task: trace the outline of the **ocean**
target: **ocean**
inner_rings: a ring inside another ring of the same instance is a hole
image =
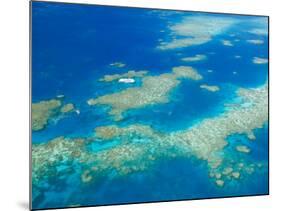
[[[257,89],[268,82],[268,62],[253,62],[255,57],[268,60],[268,34],[263,33],[267,30],[267,18],[263,17],[193,12],[179,12],[164,10],[152,10],[144,9],[41,2],[32,2],[32,104],[57,98],[58,95],[64,95],[62,103],[72,103],[79,112],[52,116],[42,130],[32,131],[32,145],[43,146],[57,137],[92,139],[95,135],[95,128],[103,126],[116,125],[123,128],[136,124],[147,125],[164,134],[168,134],[189,129],[205,120],[223,115],[229,108],[225,105],[238,102],[237,92],[240,88]],[[33,183],[33,209],[114,204],[193,199],[235,196],[268,194],[268,123],[264,123],[262,128],[254,128],[255,140],[250,142],[245,134],[232,134],[226,138],[227,145],[219,152],[232,162],[244,162],[256,170],[248,174],[241,172],[239,179],[228,179],[223,187],[217,185],[210,177],[208,162],[193,155],[184,156],[181,154],[172,158],[164,155],[156,159],[153,165],[143,171],[136,171],[119,177],[117,170],[99,174],[93,183],[81,183],[81,173],[86,167],[74,160],[68,173],[54,174],[46,181]],[[95,99],[135,87],[142,87],[142,81],[146,76],[135,79],[135,83],[103,82],[99,81],[104,75],[123,74],[131,70],[139,71],[143,70],[148,71],[147,75],[152,77],[172,72],[173,67],[191,66],[202,76],[203,80],[175,79],[181,82],[167,93],[168,102],[151,104],[125,110],[122,114],[124,119],[116,122],[108,113],[114,104],[90,106],[86,102],[91,98]],[[208,21],[208,18],[215,23],[204,31],[197,25],[188,29],[196,33],[186,35],[181,25],[185,20]],[[121,144],[120,137],[109,141],[99,142],[92,145],[92,153],[109,150]],[[182,43],[194,37],[203,43],[176,47],[167,47],[172,43]],[[235,149],[238,143],[251,149],[251,153],[238,153]],[[201,84],[206,84],[220,87],[219,91],[213,92],[200,88]],[[198,55],[204,55],[205,59],[188,62],[181,60],[186,57],[190,58]],[[211,30],[217,23],[220,28],[216,30]],[[118,62],[126,65],[109,65]],[[56,168],[64,168],[62,163]],[[259,164],[264,167],[255,167]],[[222,22],[216,20],[228,20]]]

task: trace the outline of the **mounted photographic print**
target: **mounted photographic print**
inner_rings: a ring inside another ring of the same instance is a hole
[[[268,33],[269,17],[262,16],[213,13],[81,4],[31,1],[31,84],[31,209],[45,209],[155,202],[269,194],[268,149],[268,76]]]

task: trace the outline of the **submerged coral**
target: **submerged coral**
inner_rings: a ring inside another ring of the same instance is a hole
[[[239,89],[237,93],[243,98],[245,102],[251,103],[251,106],[245,107],[240,107],[236,109],[228,111],[217,117],[209,119],[206,119],[196,126],[186,131],[175,133],[179,138],[184,141],[185,144],[189,146],[195,146],[195,153],[200,157],[208,161],[211,167],[215,163],[216,165],[218,157],[214,152],[221,149],[227,145],[226,139],[229,135],[236,134],[247,134],[251,131],[256,128],[260,128],[267,122],[268,118],[268,104],[267,100],[268,98],[267,84],[262,87],[257,89]],[[197,140],[200,139],[200,142]]]
[[[74,111],[74,105],[71,103],[65,105],[59,110],[63,113],[65,113],[69,112]]]
[[[251,44],[260,45],[264,43],[264,41],[262,40],[255,39],[257,40],[246,40],[247,42]]]
[[[67,169],[72,168],[73,161],[78,159],[82,160],[85,156],[85,139],[70,139],[63,137],[58,137],[46,143],[40,144],[32,144],[32,180],[34,184],[44,181],[44,180],[63,172],[61,171],[67,171]],[[62,164],[68,166],[68,168],[61,169],[57,168]]]
[[[205,89],[212,92],[216,92],[220,90],[221,89],[217,86],[211,86],[206,84],[202,84],[201,86],[200,84],[200,88]]]
[[[149,72],[144,70],[140,71],[131,70],[127,72],[128,73],[120,74],[106,75],[102,78],[98,80],[104,82],[110,82],[124,78],[133,78],[138,77],[140,78],[145,76],[145,75]]]
[[[233,172],[232,175],[235,179],[238,179],[240,177],[240,173],[238,172]]]
[[[254,28],[256,29],[249,30],[249,33],[262,36],[268,36],[268,29],[262,28]]]
[[[32,103],[32,130],[34,131],[38,131],[44,129],[50,119],[55,116],[60,114],[61,113],[66,113],[74,111],[74,105],[70,103],[68,104],[63,105],[62,100],[61,102],[61,97],[58,99],[54,99],[43,101],[41,101],[37,103]]]
[[[129,134],[136,134],[140,136],[145,137],[155,138],[157,132],[150,127],[150,126],[138,124],[134,124],[127,127],[121,128],[115,125],[109,126],[103,126],[95,128],[95,136],[102,139],[106,140],[111,139],[118,136],[120,137],[121,136],[125,137]]]
[[[202,75],[201,75],[193,68],[189,66],[180,66],[178,67],[174,67],[172,70],[176,77],[183,78],[188,78],[194,80],[199,80],[203,79]]]
[[[126,66],[126,64],[121,62],[113,62],[115,63],[111,63],[110,66],[117,67],[117,68],[121,68]]]
[[[185,57],[181,59],[182,61],[189,62],[196,62],[204,60],[208,59],[207,58],[207,56],[202,54],[197,54],[197,55],[190,57]]]
[[[119,92],[102,96],[95,99],[89,99],[88,104],[92,106],[95,105],[110,105],[111,107],[109,114],[113,116],[116,121],[123,119],[122,113],[130,109],[134,109],[143,107],[149,105],[153,105],[161,103],[165,103],[169,102],[169,94],[171,90],[181,83],[181,78],[188,78],[194,80],[199,80],[203,78],[194,68],[186,66],[181,66],[179,67],[174,67],[172,73],[166,73],[156,76],[146,76],[142,78],[142,86],[138,87],[128,88]]]
[[[209,17],[206,22],[206,16],[198,16],[196,17],[188,17],[182,20],[182,22],[176,24],[171,26],[170,30],[175,37],[169,42],[160,42],[159,49],[164,50],[174,49],[204,44],[212,40],[213,36],[215,36],[221,33],[226,30],[234,24],[237,23],[237,20],[229,18]]]
[[[77,162],[85,169],[81,175],[81,181],[86,183],[95,181],[95,178],[104,173],[112,171],[116,172],[118,176],[126,175],[133,172],[145,170],[154,164],[157,159],[179,156],[194,156],[207,162],[210,173],[210,177],[214,177],[215,182],[218,186],[223,187],[227,179],[239,179],[242,172],[243,173],[251,174],[255,170],[256,166],[230,162],[226,156],[222,152],[227,143],[227,137],[234,134],[250,134],[253,129],[262,127],[268,121],[268,106],[267,95],[268,97],[267,85],[256,89],[239,89],[237,92],[238,96],[242,98],[245,103],[250,103],[250,106],[245,107],[241,106],[231,110],[227,110],[219,116],[212,118],[206,119],[186,129],[169,133],[164,133],[156,130],[149,126],[140,124],[123,127],[112,125],[95,128],[95,133],[91,139],[69,139],[60,137],[43,144],[34,144],[32,148],[33,158],[33,175],[35,183],[41,179],[50,177],[57,174],[58,170],[57,166],[62,163],[67,164]],[[117,140],[121,143],[105,149],[93,152],[90,147],[97,139],[108,140],[106,141]],[[222,163],[224,163],[226,167],[222,167]]]
[[[240,145],[236,147],[236,150],[243,153],[249,153],[250,151],[250,149],[246,146]]]
[[[232,47],[233,45],[233,43],[231,41],[227,40],[222,40],[222,44],[225,46],[227,46]]]
[[[268,59],[264,58],[254,57],[252,61],[253,61],[254,64],[264,64],[268,63]]]
[[[56,99],[52,99],[54,100],[45,101],[41,101],[37,103],[32,103],[32,130],[37,131],[43,129],[47,123],[50,118],[58,112],[57,110],[61,105],[61,101]]]
[[[216,179],[216,184],[221,187],[224,186],[224,181],[219,179],[217,181]]]

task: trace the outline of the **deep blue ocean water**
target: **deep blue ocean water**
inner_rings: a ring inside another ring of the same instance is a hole
[[[115,92],[136,85],[124,84],[117,86],[113,83],[102,83],[97,80],[107,74],[123,73],[129,70],[148,70],[150,76],[170,72],[174,66],[191,65],[204,77],[203,83],[217,85],[222,89],[218,92],[211,93],[198,87],[203,82],[185,80],[175,89],[171,91],[169,103],[150,106],[125,112],[123,121],[117,124],[124,126],[137,123],[147,124],[162,132],[170,132],[185,129],[205,118],[215,117],[223,112],[225,103],[231,103],[238,87],[253,88],[263,85],[268,78],[268,68],[266,64],[258,65],[252,62],[253,57],[267,58],[268,46],[267,35],[256,35],[246,31],[256,26],[250,21],[256,18],[249,16],[221,15],[209,14],[209,16],[222,18],[227,17],[243,20],[243,24],[234,25],[224,33],[214,36],[213,40],[204,44],[177,49],[162,51],[157,48],[160,39],[166,40],[170,37],[168,25],[178,23],[185,17],[191,17],[199,14],[193,13],[183,13],[165,12],[133,8],[123,8],[32,2],[32,103],[55,98],[58,95],[64,94],[64,101],[73,103],[76,108],[80,110],[81,114],[72,113],[66,118],[52,119],[44,130],[32,133],[32,143],[44,143],[58,136],[75,137],[87,137],[93,135],[93,129],[98,126],[116,124],[106,112],[106,107],[91,107],[86,104],[88,99]],[[154,168],[147,172],[137,173],[120,178],[111,177],[105,178],[93,187],[82,185],[78,174],[71,174],[63,180],[54,180],[59,190],[45,190],[44,199],[33,201],[34,208],[68,206],[72,204],[94,205],[169,200],[191,199],[242,195],[263,194],[268,193],[268,171],[260,171],[222,189],[209,180],[206,163],[196,159],[179,158],[172,160],[162,159]],[[244,155],[249,162],[267,162],[268,156],[268,125],[255,132],[257,140],[250,142],[240,135],[229,137],[229,145],[225,148],[225,152],[232,156],[233,147],[232,139],[238,139],[245,144],[249,145],[252,151],[249,155]],[[197,54],[203,54],[207,56],[207,60],[188,64],[180,60],[183,56],[193,56]],[[261,46],[245,42],[250,39],[257,39],[265,41]],[[127,63],[124,68],[113,67],[108,65],[117,61]],[[221,44],[221,40],[231,40],[234,45],[230,47]],[[235,33],[240,40],[235,42],[236,37],[230,35]],[[242,58],[234,58],[237,54]],[[78,165],[75,171],[80,171]],[[213,70],[212,74],[207,70]]]

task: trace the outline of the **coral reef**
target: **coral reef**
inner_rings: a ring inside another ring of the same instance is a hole
[[[206,84],[202,84],[201,86],[200,84],[200,88],[205,89],[212,92],[216,92],[220,90],[221,89],[217,86],[211,86]]]
[[[122,113],[130,109],[134,109],[144,107],[144,106],[165,103],[169,102],[169,95],[170,91],[181,83],[181,78],[188,78],[194,80],[199,80],[203,78],[196,70],[191,67],[185,66],[181,66],[179,67],[174,67],[172,73],[166,73],[156,76],[146,76],[142,78],[142,86],[138,87],[128,88],[116,93],[104,95],[99,97],[95,99],[89,99],[88,104],[92,106],[95,105],[110,105],[111,107],[109,114],[113,116],[114,120],[118,121],[123,119]]]
[[[32,103],[32,130],[36,131],[41,130],[45,127],[49,119],[57,113],[59,111],[57,110],[61,105],[61,101],[56,99],[52,99],[54,100],[45,101],[41,101],[37,103]]]
[[[221,33],[226,30],[234,24],[237,23],[237,20],[229,18],[225,18],[213,17],[209,16],[207,22],[205,16],[198,16],[196,17],[188,17],[182,20],[182,22],[176,24],[169,27],[171,32],[174,36],[170,41],[166,42],[161,42],[157,49],[165,50],[174,49],[204,44],[212,40],[213,36],[215,36]]]
[[[104,82],[110,82],[124,78],[133,78],[138,77],[140,78],[145,76],[145,75],[149,72],[144,70],[140,71],[131,70],[127,72],[128,73],[120,74],[106,75],[102,78],[98,80]]]
[[[242,174],[252,174],[256,168],[261,168],[265,164],[249,164],[242,162],[232,162],[222,153],[227,143],[227,137],[234,134],[252,134],[252,130],[256,128],[260,128],[268,121],[268,87],[265,85],[256,89],[238,89],[237,95],[243,99],[243,103],[250,103],[250,106],[241,106],[231,110],[227,110],[219,116],[203,120],[189,128],[175,132],[165,133],[156,130],[149,126],[138,124],[121,127],[114,125],[104,126],[96,128],[92,138],[85,139],[77,138],[69,138],[59,137],[46,143],[38,144],[33,144],[32,148],[33,160],[33,182],[36,183],[63,172],[58,166],[62,164],[67,165],[67,170],[75,162],[79,163],[85,169],[81,175],[81,181],[85,183],[94,182],[96,177],[112,171],[116,172],[120,176],[139,171],[143,171],[153,165],[157,159],[164,158],[173,158],[176,156],[194,156],[207,162],[209,168],[210,176],[219,187],[224,187],[226,180],[239,179]],[[109,141],[117,139],[120,143],[109,148],[93,152],[90,146],[99,139]],[[172,74],[168,74],[170,79]]]
[[[123,138],[127,138],[128,133],[129,134],[132,135],[134,134],[139,136],[146,137],[155,138],[158,133],[149,126],[145,125],[138,124],[134,124],[127,127],[121,128],[115,125],[111,126],[103,126],[95,128],[95,136],[104,140],[112,139],[113,138],[119,136],[123,136]]]
[[[207,56],[202,54],[197,54],[197,55],[190,57],[185,57],[181,59],[182,61],[189,62],[196,62],[204,60],[208,59],[207,58]]]
[[[221,187],[224,186],[224,181],[219,179],[217,181],[216,179],[216,184]]]
[[[227,40],[222,40],[222,44],[225,46],[229,46],[229,47],[233,46],[233,43],[231,41]]]
[[[38,184],[45,180],[47,180],[51,177],[56,175],[61,174],[71,168],[74,160],[79,159],[83,159],[85,156],[85,143],[84,139],[68,139],[64,137],[58,137],[46,143],[40,144],[32,144],[32,180],[34,184]],[[57,168],[62,164],[68,167],[62,169]]]
[[[63,107],[59,110],[63,113],[65,113],[74,111],[74,105],[71,103],[67,103],[69,104],[65,104],[64,106],[61,106]]]
[[[113,62],[115,63],[111,63],[110,66],[117,67],[117,68],[121,68],[126,66],[126,64],[121,62]]]
[[[62,113],[66,113],[74,111],[74,105],[70,103],[68,104],[63,105],[62,101],[61,100],[62,96],[57,99],[53,99],[44,101],[41,101],[37,103],[32,103],[32,130],[34,131],[38,131],[44,129],[50,119]]]
[[[236,150],[243,153],[249,153],[250,151],[250,150],[247,146],[241,145],[240,145],[236,147]]]
[[[204,78],[193,68],[189,66],[180,66],[178,67],[174,67],[172,70],[176,77],[182,78],[186,78],[194,80],[200,80]]]
[[[264,64],[268,63],[268,59],[264,58],[254,57],[252,61],[253,61],[254,64]]]
[[[247,42],[251,44],[260,45],[264,43],[264,41],[262,40],[257,40],[259,39],[255,40],[247,40]]]
[[[240,177],[240,173],[238,172],[233,172],[232,175],[235,179],[238,179]]]
[[[250,30],[249,33],[262,36],[267,36],[268,34],[268,30],[263,28],[257,28]]]

